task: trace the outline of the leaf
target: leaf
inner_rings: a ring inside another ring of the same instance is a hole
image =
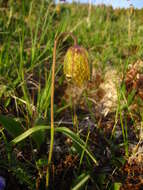
[[[36,165],[38,168],[47,166],[48,164],[48,159],[46,158],[47,159],[42,158],[40,159],[37,161],[36,160]]]
[[[24,131],[23,127],[22,129],[21,123],[15,120],[15,119],[4,115],[0,115],[0,123],[7,131],[12,137],[15,137],[23,133]]]
[[[119,183],[115,182],[117,183],[114,183],[114,190],[120,190],[121,185],[123,184]]]
[[[36,144],[39,149],[40,147],[44,142],[45,140],[45,131],[41,131],[43,130],[36,132],[32,134],[32,138]],[[39,127],[37,126],[39,125],[35,126],[33,127]]]
[[[127,100],[128,104],[128,107],[131,103],[132,105],[133,99],[135,97],[136,91],[137,90],[133,89],[128,96]]]
[[[90,175],[86,173],[83,173],[79,176],[78,177],[76,180],[76,183],[72,189],[73,190],[77,190],[81,188],[87,181],[88,179],[89,181]]]
[[[80,137],[69,129],[65,127],[57,127],[59,128],[55,128],[55,132],[59,132],[64,134],[70,138],[71,138],[73,142],[75,142],[78,146],[79,147],[83,150],[85,151],[85,152],[97,166],[98,164],[94,156],[86,147],[86,146],[85,142],[81,139],[80,138]],[[50,126],[46,126],[42,125],[44,126],[39,126],[28,129],[27,131],[17,137],[11,141],[11,144],[16,144],[20,142],[26,138],[34,133],[39,131],[42,130],[50,130]]]
[[[116,181],[113,185],[112,183],[111,190],[120,190],[120,187],[123,185],[121,183],[117,182]]]
[[[44,143],[46,134],[45,135],[45,131],[41,130],[32,134],[32,138],[36,144],[39,149],[40,147],[43,143]],[[38,127],[40,125],[44,125],[45,123],[45,121],[40,118],[36,120],[35,125],[34,127]]]
[[[90,152],[86,146],[85,142],[76,134],[69,129],[65,127],[58,127],[60,128],[56,128],[57,133],[58,131],[61,132],[73,140],[80,148],[86,152],[86,153],[92,160],[97,166],[98,164],[95,158],[92,154],[91,152],[90,154]]]

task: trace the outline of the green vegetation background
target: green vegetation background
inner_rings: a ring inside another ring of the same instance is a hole
[[[133,10],[133,12],[129,9],[117,9],[113,10],[112,7],[98,6],[92,6],[90,17],[88,21],[88,5],[80,5],[75,3],[71,4],[62,4],[58,7],[50,2],[33,0],[35,1],[24,0],[22,1],[10,1],[7,3],[0,2],[0,113],[4,115],[13,117],[15,121],[9,121],[15,125],[19,125],[13,122],[21,123],[23,131],[32,127],[39,122],[41,118],[46,119],[48,124],[50,123],[49,119],[50,113],[50,96],[52,55],[55,35],[68,31],[72,32],[78,37],[78,43],[83,46],[88,50],[90,57],[90,62],[100,64],[103,70],[109,65],[118,68],[120,72],[125,72],[128,64],[143,58],[143,10]],[[1,159],[0,160],[1,165],[8,169],[24,184],[30,189],[35,188],[31,182],[31,178],[35,184],[35,179],[32,175],[30,169],[34,163],[30,162],[31,163],[26,162],[26,166],[13,157],[7,146],[5,153],[6,152],[5,160]],[[63,78],[61,69],[63,61],[63,56],[67,49],[71,43],[70,39],[66,42],[62,43],[58,46],[57,57],[57,75],[60,86],[62,84]],[[10,139],[3,134],[3,130],[1,130],[1,138],[6,146]],[[55,114],[57,118],[59,109],[57,105],[55,105]],[[22,132],[17,130],[17,134],[11,132],[13,137]],[[40,139],[44,138],[42,133],[39,132]],[[38,170],[38,166],[35,165],[35,171]],[[1,115],[1,123],[4,122]],[[31,151],[33,145],[31,143]]]

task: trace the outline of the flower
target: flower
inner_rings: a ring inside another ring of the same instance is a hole
[[[72,81],[72,83],[79,87],[84,86],[86,82],[90,79],[90,71],[88,59],[88,53],[84,48],[77,45],[70,47],[67,52],[64,59],[64,64],[63,68],[64,72],[65,75],[68,80]]]
[[[6,185],[6,181],[4,177],[0,176],[0,190],[4,190]]]

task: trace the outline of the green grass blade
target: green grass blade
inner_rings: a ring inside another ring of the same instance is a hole
[[[98,163],[94,156],[92,154],[86,147],[86,145],[84,141],[76,134],[69,129],[65,127],[58,127],[60,128],[56,128],[55,131],[57,131],[58,133],[58,131],[64,134],[73,140],[80,148],[86,152],[86,153],[92,160],[97,166],[98,164]]]
[[[59,128],[55,128],[55,132],[59,132],[62,133],[72,139],[72,141],[74,141],[80,148],[86,152],[86,153],[97,166],[98,164],[95,158],[92,154],[86,147],[85,142],[76,134],[69,129],[65,127],[57,127]],[[42,125],[44,126],[40,126],[34,127],[29,129],[25,132],[11,141],[11,144],[16,144],[20,142],[31,135],[32,134],[41,130],[50,130],[50,126],[46,126]]]
[[[78,190],[79,189],[89,180],[90,176],[89,174],[84,173],[82,174],[78,177],[79,179],[78,178],[78,183],[71,189],[73,190]]]

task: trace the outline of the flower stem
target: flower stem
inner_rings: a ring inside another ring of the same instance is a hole
[[[52,71],[51,88],[51,131],[50,148],[49,152],[48,163],[46,177],[46,187],[48,190],[49,182],[49,178],[50,174],[49,171],[51,163],[53,151],[54,141],[54,97],[55,81],[55,74],[56,58],[56,51],[58,42],[61,37],[71,36],[74,41],[74,45],[77,45],[77,40],[75,36],[70,32],[66,32],[62,33],[58,36],[56,37],[54,42],[53,57]]]

